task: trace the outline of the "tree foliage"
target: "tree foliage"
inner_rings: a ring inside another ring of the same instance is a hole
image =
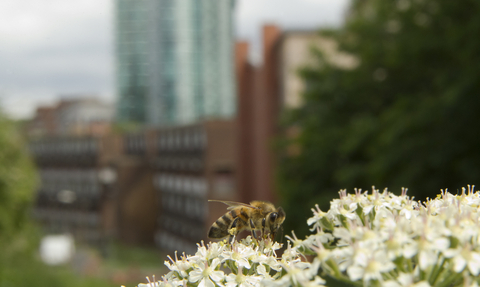
[[[31,223],[30,216],[30,208],[32,201],[36,176],[33,164],[29,157],[21,135],[18,128],[13,122],[6,119],[0,113],[0,284],[1,286],[6,275],[5,271],[15,258],[21,256],[31,256],[35,246],[32,238],[36,232]]]
[[[36,182],[36,175],[33,164],[29,156],[25,145],[17,127],[14,123],[6,119],[0,114],[0,241],[4,244],[0,245],[5,248],[5,244],[13,244],[18,233],[22,231],[30,221],[30,208],[32,201],[34,189],[34,185]]]
[[[445,1],[441,0],[353,0],[344,27],[338,30],[321,32],[337,41],[339,50],[349,53],[358,59],[359,63],[354,69],[341,68],[329,63],[320,51],[315,51],[313,68],[305,68],[300,72],[307,85],[303,94],[304,104],[301,108],[286,112],[284,124],[285,129],[298,128],[298,136],[280,139],[278,181],[287,214],[286,226],[295,230],[295,222],[303,222],[307,217],[304,206],[313,207],[315,202],[327,207],[330,200],[342,188],[382,188],[388,185],[395,192],[407,186],[410,194],[421,200],[444,187],[455,193],[461,186],[477,183],[480,172],[480,131],[480,36],[480,2],[476,0]],[[300,152],[293,155],[284,151],[295,145]]]

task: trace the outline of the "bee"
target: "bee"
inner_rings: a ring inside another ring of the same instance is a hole
[[[215,221],[210,228],[208,233],[208,237],[214,239],[220,239],[228,236],[230,242],[234,240],[232,239],[239,233],[244,230],[251,230],[253,237],[257,239],[256,231],[260,230],[263,237],[271,236],[272,241],[275,237],[275,235],[279,228],[284,222],[286,215],[282,207],[275,208],[275,207],[272,203],[264,201],[253,201],[248,204],[228,201],[208,200],[214,202],[221,202],[229,206],[226,210],[230,210]]]

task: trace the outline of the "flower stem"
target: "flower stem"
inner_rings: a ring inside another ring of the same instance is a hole
[[[445,258],[442,257],[442,260],[440,265],[435,265],[434,269],[433,270],[430,275],[429,280],[428,280],[432,286],[433,286],[439,277],[440,273],[443,271],[443,267],[445,263]]]
[[[460,278],[461,278],[462,274],[462,273],[451,273],[446,276],[444,280],[443,280],[437,285],[433,285],[431,286],[444,287],[449,286],[453,286],[452,283],[453,283]]]

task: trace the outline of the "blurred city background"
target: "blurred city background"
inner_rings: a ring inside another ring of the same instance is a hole
[[[176,250],[192,254],[214,221],[226,211],[226,206],[207,199],[236,201],[267,200],[283,207],[287,215],[282,236],[294,230],[299,237],[308,234],[307,219],[316,203],[326,212],[330,200],[343,188],[370,190],[373,186],[399,193],[404,186],[418,200],[437,195],[443,188],[455,193],[468,184],[476,184],[480,171],[480,94],[480,3],[476,0],[350,0],[103,0],[67,1],[5,0],[0,10],[0,286],[133,286],[148,276],[165,274],[164,260]]]

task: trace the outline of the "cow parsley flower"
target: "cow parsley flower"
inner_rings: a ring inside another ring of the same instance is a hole
[[[229,260],[233,261],[237,268],[245,268],[249,269],[251,268],[251,264],[250,263],[249,258],[255,255],[256,255],[256,251],[250,246],[243,245],[238,243],[234,242],[232,246],[232,250],[230,251],[225,251],[224,253],[225,257],[224,257],[223,261]]]
[[[458,246],[457,248],[444,251],[445,257],[452,258],[453,262],[453,270],[458,273],[462,272],[466,266],[472,275],[477,276],[480,272],[480,253],[476,251],[472,250],[472,246],[469,244],[467,244],[463,246]]]
[[[475,191],[473,186],[469,186],[456,196],[443,189],[437,197],[423,202],[417,202],[407,195],[407,189],[402,189],[401,195],[396,195],[385,189],[381,192],[374,187],[370,193],[357,188],[354,194],[348,194],[346,190],[340,190],[338,199],[332,200],[330,209],[325,213],[317,206],[312,210],[313,216],[305,223],[311,226],[312,233],[304,239],[298,238],[292,231],[280,257],[276,254],[282,246],[277,242],[267,239],[258,240],[249,236],[232,244],[225,241],[198,245],[198,249],[194,256],[181,256],[166,262],[169,272],[158,281],[139,285],[143,287],[178,286],[296,286],[322,286],[326,283],[319,275],[325,275],[353,285],[398,287],[459,286],[480,286],[480,193]]]
[[[230,287],[236,287],[234,286],[243,287],[257,286],[260,284],[260,280],[264,277],[260,276],[250,276],[244,275],[242,271],[242,267],[240,267],[237,274],[231,273],[226,277],[226,282],[225,286]]]
[[[204,263],[204,265],[198,265],[194,270],[190,272],[189,277],[189,282],[194,283],[199,282],[198,285],[200,287],[215,287],[215,283],[219,283],[225,278],[224,272],[220,270],[216,270],[217,266],[220,262],[219,258],[215,258],[209,266],[207,262]]]

